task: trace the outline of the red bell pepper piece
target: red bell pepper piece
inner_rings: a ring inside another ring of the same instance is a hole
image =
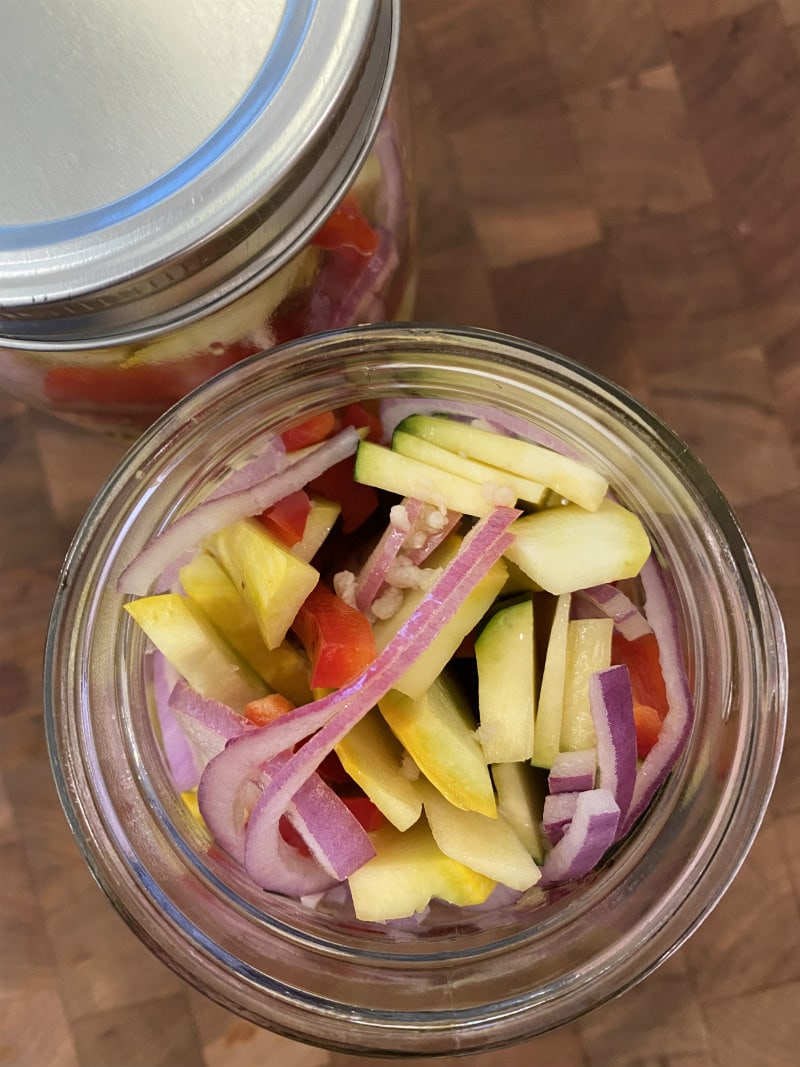
[[[381,443],[383,439],[383,427],[379,416],[360,403],[352,403],[345,408],[342,414],[342,426],[351,426],[356,429],[367,429],[367,439],[376,443]]]
[[[380,238],[377,232],[368,222],[355,198],[351,195],[345,198],[312,238],[312,244],[322,248],[331,250],[345,246],[354,248],[364,255],[372,255],[378,247]]]
[[[279,832],[284,841],[295,849],[301,854],[308,857],[311,853],[302,837],[294,828],[285,815],[281,815],[279,821]]]
[[[293,709],[295,705],[280,693],[272,693],[248,703],[244,709],[244,717],[250,722],[258,726],[265,726]]]
[[[292,547],[302,539],[311,508],[311,502],[307,493],[301,489],[288,495],[260,514],[258,518],[262,525],[282,543],[288,547]]]
[[[342,801],[350,810],[365,831],[369,832],[377,829],[384,823],[384,816],[369,798],[364,795],[342,796]],[[294,828],[285,816],[281,816],[279,823],[279,832],[284,840],[304,856],[311,856],[310,851],[302,837]]]
[[[287,452],[292,452],[321,442],[330,436],[336,428],[336,419],[333,411],[326,411],[311,416],[299,424],[284,431],[281,436]]]
[[[637,755],[640,759],[644,759],[655,744],[658,739],[662,724],[662,718],[658,711],[652,707],[644,704],[634,703],[634,720],[637,744]]]
[[[615,631],[612,638],[612,664],[625,664],[629,670],[633,695],[635,703],[648,706],[656,710],[662,719],[666,716],[668,709],[668,700],[659,658],[658,642],[654,634],[650,633],[631,641],[627,640]]]
[[[384,815],[367,796],[361,794],[342,797],[343,802],[359,822],[364,830],[368,832],[378,829],[384,822]]]
[[[312,688],[340,688],[363,672],[376,659],[377,651],[373,631],[365,615],[345,602],[320,582],[306,599],[298,612],[292,625],[293,631],[304,645],[312,666],[310,684]]]
[[[337,502],[341,507],[341,516],[342,530],[346,534],[355,530],[378,508],[379,500],[377,491],[371,486],[355,482],[353,477],[355,456],[351,456],[335,464],[308,484],[311,491],[327,499]]]
[[[331,751],[325,756],[316,771],[323,779],[326,783],[332,786],[354,786],[353,781],[345,770],[338,756],[335,751]]]
[[[157,362],[128,365],[86,366],[61,366],[52,368],[45,374],[44,391],[48,398],[58,406],[79,405],[130,407],[136,408],[151,407],[163,410],[209,378],[237,362],[258,351],[258,345],[245,341],[229,345],[219,352],[206,350],[184,358],[162,363]]]

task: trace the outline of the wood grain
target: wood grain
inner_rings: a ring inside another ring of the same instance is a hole
[[[800,0],[404,0],[406,65],[415,118],[420,237],[419,318],[498,328],[556,348],[619,381],[663,416],[698,453],[731,500],[784,612],[793,663],[800,654]],[[368,1067],[385,1061],[329,1053],[258,1030],[191,991],[138,942],[96,888],[70,836],[53,790],[41,725],[41,650],[54,581],[68,541],[91,497],[120,454],[120,447],[62,427],[0,396],[0,934],[0,1067],[245,1067],[258,1062],[300,1067]],[[786,750],[766,823],[728,894],[683,950],[635,989],[573,1025],[509,1050],[465,1057],[465,1067],[513,1067],[539,1061],[565,1067],[791,1067],[800,1061],[800,706],[793,682]]]

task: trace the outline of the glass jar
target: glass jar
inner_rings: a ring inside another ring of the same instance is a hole
[[[535,345],[488,332],[384,325],[307,338],[233,368],[178,404],[137,442],[97,497],[69,552],[55,600],[46,658],[46,723],[56,782],[72,828],[96,877],[121,914],[161,959],[203,992],[252,1021],[306,1042],[359,1053],[425,1055],[483,1050],[528,1038],[577,1017],[636,983],[676,949],[712,909],[737,871],[757,831],[771,791],[782,745],[787,699],[786,646],[779,611],[729,507],[708,474],[675,436],[630,396],[590,371]],[[432,912],[418,922],[372,924],[256,889],[222,851],[211,844],[170,785],[148,711],[145,640],[123,610],[116,583],[122,569],[158,531],[213,490],[227,470],[245,461],[267,434],[303,417],[344,404],[390,397],[487,405],[553,435],[607,476],[619,499],[640,514],[672,585],[697,712],[688,745],[648,812],[608,863],[583,880],[551,891],[534,886],[516,902],[496,910],[464,909],[456,917]]]
[[[3,136],[8,144],[0,181],[0,387],[35,406],[104,432],[132,436],[203,380],[247,356],[304,334],[360,323],[410,318],[414,296],[413,225],[402,89],[396,74],[400,0],[264,0],[260,4],[228,5],[215,0],[143,0],[120,11],[99,0],[83,0],[46,13],[40,3],[16,4],[0,38],[0,58],[6,107]]]

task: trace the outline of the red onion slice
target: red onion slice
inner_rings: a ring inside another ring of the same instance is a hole
[[[378,595],[386,580],[386,575],[423,509],[422,501],[405,498],[402,502],[391,509],[389,524],[360,571],[355,585],[355,602],[358,609],[363,612],[367,612]]]
[[[241,468],[230,472],[207,498],[205,502],[218,499],[232,493],[251,488],[284,470],[289,462],[283,440],[278,436],[270,436],[257,454]],[[195,548],[189,548],[167,564],[161,573],[156,592],[175,590],[179,589],[179,574],[182,567],[191,561],[195,553]]]
[[[261,888],[294,896],[301,896],[326,889],[343,880],[375,855],[375,849],[367,833],[340,797],[316,774],[312,774],[303,784],[287,807],[286,816],[305,842],[312,856],[304,857],[284,842],[276,821],[269,816],[263,793],[250,814],[245,834],[244,866],[251,877]]]
[[[460,550],[406,623],[362,675],[344,688],[291,711],[270,724],[234,739],[204,770],[198,790],[199,808],[217,842],[236,859],[243,859],[249,782],[258,780],[263,766],[291,749],[315,731],[319,731],[271,775],[259,812],[260,819],[272,821],[276,833],[279,819],[299,789],[343,736],[391,689],[512,542],[507,526],[520,514],[515,509],[498,508],[466,534]]]
[[[255,884],[264,889],[296,897],[303,897],[321,893],[337,885],[338,879],[322,868],[314,857],[303,855],[283,839],[276,825],[269,823],[271,832],[267,835],[260,825],[264,820],[259,820],[257,833],[254,837],[254,844],[245,850],[240,860]],[[287,815],[293,823],[291,811],[287,808]]]
[[[287,806],[285,816],[305,841],[312,857],[304,856],[282,838],[278,822],[263,817],[262,791],[269,778],[261,766],[246,762],[246,777],[239,777],[237,764],[211,761],[212,774],[202,776],[198,797],[200,811],[212,835],[233,857],[243,864],[254,881],[262,888],[297,896],[322,892],[335,884],[373,856],[374,849],[368,836],[347,807],[317,774],[310,775]],[[271,766],[274,770],[289,758],[284,751],[273,758]]]
[[[637,746],[630,675],[627,666],[617,665],[591,675],[589,681],[589,701],[597,742],[597,786],[609,790],[619,807],[622,820],[626,816],[633,794],[637,770]]]
[[[415,566],[421,565],[455,528],[463,517],[461,513],[447,510],[440,527],[429,531],[423,543],[417,547],[406,545],[403,550],[404,554],[411,564]],[[423,518],[427,512],[423,511]]]
[[[170,696],[180,676],[157,649],[152,649],[151,658],[154,702],[161,735],[163,753],[176,790],[180,792],[194,788],[198,784],[202,768],[206,762],[201,762],[170,705]]]
[[[597,753],[595,748],[581,750],[560,752],[554,759],[548,775],[548,786],[551,794],[581,791],[594,788],[595,782],[595,777],[597,766]]]
[[[399,133],[395,122],[391,119],[383,122],[374,142],[373,151],[380,165],[382,179],[379,186],[376,213],[388,231],[397,236],[405,226],[409,205],[406,193],[402,162],[399,149]]]
[[[372,315],[377,315],[384,306],[378,296],[388,283],[399,262],[399,256],[393,235],[384,229],[378,226],[379,244],[375,251],[369,258],[350,290],[342,298],[328,327],[332,329],[341,328],[356,323],[370,321],[370,305],[373,305]]]
[[[549,794],[544,797],[542,828],[551,845],[555,845],[563,836],[566,829],[573,819],[577,804],[578,792],[566,792],[555,794]]]
[[[305,328],[308,333],[339,328],[368,320],[367,316],[371,305],[380,310],[384,306],[378,295],[384,289],[397,265],[399,257],[393,236],[383,228],[376,227],[380,242],[373,254],[363,255],[354,250],[347,250],[356,261],[358,269],[354,272],[348,263],[342,264],[340,256],[334,252],[326,259],[314,282],[314,288],[305,317]]]
[[[191,687],[186,681],[181,679],[174,686],[169,697],[169,706],[180,729],[195,753],[201,772],[210,761],[223,750],[228,741],[255,727],[225,704],[203,696]]]
[[[274,750],[268,745],[263,751],[259,741],[254,752],[252,744],[243,746],[240,741],[231,743],[205,767],[200,780],[197,796],[200,813],[217,843],[236,860],[244,864],[245,846],[245,833],[248,817],[254,803],[253,798],[261,779],[261,769],[266,760],[279,758],[282,750]],[[243,740],[251,741],[263,732],[258,730],[249,733]],[[297,731],[291,737],[297,738]]]
[[[264,482],[203,502],[155,536],[123,571],[118,581],[118,591],[145,596],[152,584],[173,561],[182,557],[187,550],[196,548],[208,535],[241,519],[257,514],[296,490],[300,489],[327,469],[356,451],[361,437],[354,428],[348,427]]]
[[[246,819],[252,806],[253,787],[261,782],[263,765],[289,751],[312,731],[319,728],[331,715],[329,697],[286,713],[267,727],[255,728],[231,740],[218,755],[211,759],[203,771],[198,788],[198,803],[201,814],[217,842],[236,859],[244,861]]]
[[[582,877],[594,869],[610,846],[614,843],[620,816],[619,809],[611,793],[606,789],[599,788],[578,793],[573,817],[560,839],[546,855],[542,870],[541,887],[550,887]]]
[[[577,597],[587,602],[604,616],[612,619],[616,628],[625,639],[632,641],[653,631],[644,615],[623,592],[614,585],[605,584],[578,591]]]
[[[206,499],[213,500],[232,493],[251,488],[285,469],[289,461],[282,437],[270,436],[260,450],[242,467],[229,473]]]
[[[668,711],[663,721],[658,739],[638,769],[630,806],[620,828],[620,836],[625,835],[646,809],[674,766],[688,741],[695,714],[681,646],[676,608],[659,566],[651,556],[641,570],[640,577],[645,595],[645,613],[658,642],[660,663],[667,693]]]

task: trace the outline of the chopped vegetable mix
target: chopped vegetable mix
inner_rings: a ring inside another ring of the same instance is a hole
[[[154,647],[154,696],[165,756],[177,785],[212,836],[263,889],[310,898],[346,881],[358,919],[385,922],[425,910],[432,898],[458,906],[483,902],[498,885],[517,893],[569,883],[592,872],[630,830],[680,756],[693,715],[671,597],[639,517],[611,499],[603,475],[555,448],[493,425],[490,413],[411,413],[385,432],[381,409],[356,403],[340,411],[315,414],[289,429],[132,561],[121,578],[123,591],[147,594],[160,572],[162,591],[125,604]],[[360,248],[361,220],[343,208],[322,236]]]

